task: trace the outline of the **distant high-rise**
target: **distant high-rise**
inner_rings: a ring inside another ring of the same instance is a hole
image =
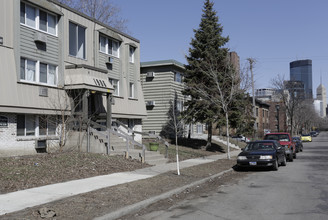
[[[317,89],[317,100],[320,100],[322,104],[320,107],[320,116],[322,117],[326,117],[327,100],[326,89],[322,84],[320,84]]]
[[[306,59],[308,60],[299,60],[291,62],[290,63],[290,81],[300,81],[304,83],[305,97],[305,98],[310,99],[314,98],[313,97],[312,80],[312,60]]]

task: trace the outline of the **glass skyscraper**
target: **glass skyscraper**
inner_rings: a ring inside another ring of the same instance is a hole
[[[313,97],[312,80],[312,60],[306,59],[308,60],[299,60],[291,62],[290,63],[290,81],[300,81],[304,83],[305,97],[305,98],[310,99],[314,98]]]

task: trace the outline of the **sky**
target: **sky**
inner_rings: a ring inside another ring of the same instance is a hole
[[[328,12],[328,0],[213,0],[214,8],[219,18],[219,22],[223,27],[223,36],[229,36],[230,40],[226,46],[232,51],[237,52],[240,58],[241,67],[248,65],[246,59],[253,57],[256,61],[254,68],[255,89],[272,87],[272,80],[280,75],[289,81],[289,63],[296,60],[307,59],[312,59],[313,94],[316,98],[316,89],[321,82],[328,89]],[[141,62],[174,59],[186,65],[185,55],[187,55],[191,40],[194,36],[193,29],[198,29],[203,12],[204,0],[112,0],[113,3],[121,9],[121,17],[128,20],[127,26],[129,34],[140,41],[140,50]]]

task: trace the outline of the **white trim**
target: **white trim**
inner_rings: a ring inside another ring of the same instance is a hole
[[[57,15],[54,13],[49,12],[45,10],[32,5],[25,2],[20,2],[23,3],[25,6],[24,23],[19,23],[23,26],[28,27],[35,30],[48,34],[52,36],[58,37],[58,15]],[[27,5],[35,9],[35,19],[34,17],[35,26],[31,26],[27,24],[27,14],[26,7]],[[47,21],[46,28],[47,26],[47,31],[41,30],[40,27],[40,10],[45,12],[46,14],[47,12]],[[55,17],[55,34],[49,32],[49,22],[48,16],[51,15]]]

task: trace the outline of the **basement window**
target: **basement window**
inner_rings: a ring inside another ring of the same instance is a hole
[[[8,118],[4,116],[0,116],[0,128],[4,128],[8,127]]]

